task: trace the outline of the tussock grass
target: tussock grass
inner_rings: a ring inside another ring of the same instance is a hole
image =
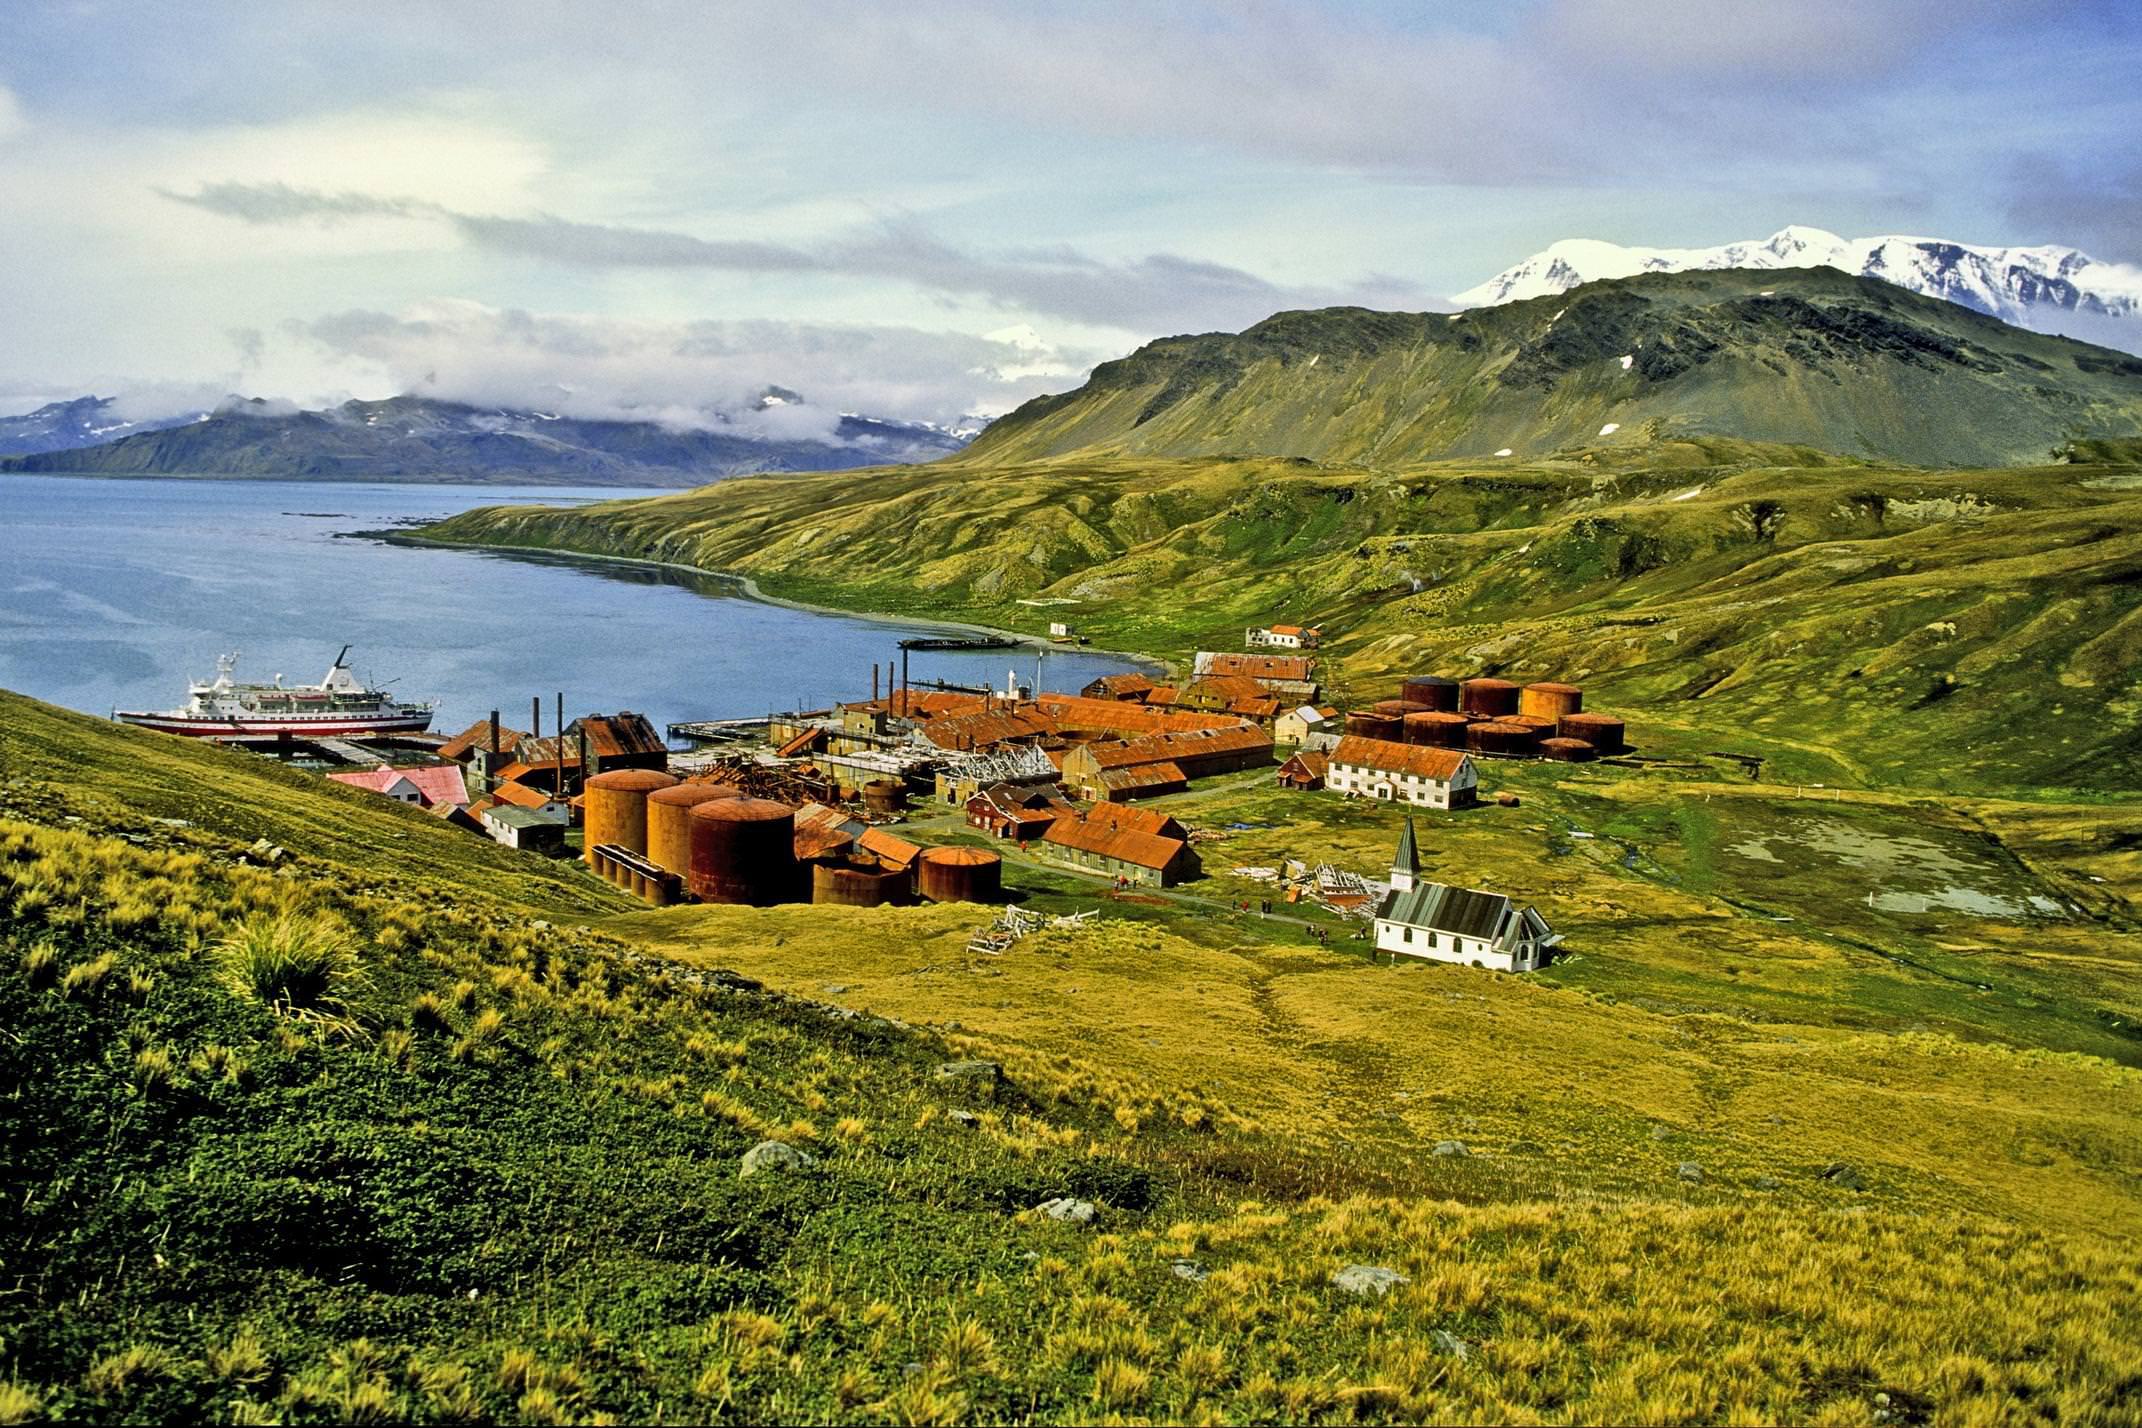
[[[327,914],[283,911],[270,916],[256,914],[238,925],[214,949],[232,986],[282,1013],[331,1012],[346,1004],[347,989],[361,974],[349,927]]]

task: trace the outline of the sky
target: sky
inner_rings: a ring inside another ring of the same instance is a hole
[[[801,392],[814,408],[949,422],[1075,385],[1091,366],[1168,333],[1241,328],[1279,309],[1340,303],[1427,310],[1561,237],[1683,247],[1762,237],[1789,224],[1991,243],[2070,243],[2105,261],[2142,261],[2142,11],[2129,4],[1988,0],[1508,0],[1504,3],[963,4],[564,3],[560,0],[251,4],[12,0],[0,9],[0,413],[94,391],[150,416],[245,392],[309,405],[412,390],[451,399],[698,424],[747,409],[769,383]]]

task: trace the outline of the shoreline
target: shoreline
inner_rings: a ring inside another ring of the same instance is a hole
[[[1063,647],[1043,637],[981,624],[921,616],[899,616],[853,610],[771,595],[763,591],[752,577],[739,572],[716,570],[680,562],[537,547],[436,539],[399,531],[352,531],[346,535],[393,544],[441,549],[542,556],[563,561],[612,564],[651,569],[668,569],[726,582],[744,597],[760,603],[821,615],[860,620],[891,626],[908,626],[922,631],[1013,640],[1018,648],[1050,652],[1064,649],[1126,660],[1174,676],[1170,662],[1145,654],[1086,645]]]

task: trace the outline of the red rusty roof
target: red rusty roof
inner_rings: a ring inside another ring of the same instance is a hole
[[[1420,745],[1411,745],[1361,736],[1348,736],[1341,739],[1329,755],[1330,764],[1364,767],[1383,772],[1410,773],[1441,782],[1452,779],[1468,761],[1463,751]]]
[[[492,791],[492,801],[527,808],[541,809],[554,801],[553,795],[517,782],[503,781]]]
[[[478,722],[450,739],[437,750],[439,756],[450,761],[460,762],[478,750],[490,750],[490,723],[487,719]],[[522,738],[527,737],[523,732],[501,725],[499,741],[499,753],[511,753]]]
[[[1080,819],[1058,819],[1042,836],[1042,841],[1157,870],[1164,869],[1180,855],[1186,846],[1183,841],[1130,830],[1111,829]]]
[[[1310,656],[1245,654],[1200,652],[1194,663],[1198,676],[1243,676],[1259,680],[1309,681],[1318,662]]]

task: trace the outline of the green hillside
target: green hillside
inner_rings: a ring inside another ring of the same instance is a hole
[[[843,477],[739,480],[677,496],[572,509],[500,508],[472,512],[426,530],[427,538],[660,560],[749,575],[770,592],[860,610],[972,620],[1038,634],[1065,619],[1100,643],[1181,659],[1196,647],[1238,648],[1244,626],[1283,618],[1322,623],[1331,676],[1343,697],[1367,702],[1415,670],[1576,680],[1598,706],[1626,711],[1653,752],[1726,750],[1768,757],[1773,778],[1946,789],[2136,789],[2142,773],[2130,731],[2142,713],[2142,495],[2131,466],[2078,464],[1936,472],[1845,461],[1802,449],[1711,439],[1576,451],[1558,462],[1449,462],[1388,471],[1280,460],[1070,459],[981,470],[950,462]]]
[[[1573,984],[1431,968],[1391,970],[1254,923],[1116,908],[1096,927],[981,960],[958,950],[987,909],[684,909],[629,914],[578,870],[412,838],[420,817],[168,740],[8,697],[0,805],[0,1105],[10,1214],[0,1232],[0,1421],[1418,1421],[2133,1422],[2142,1369],[2128,1328],[2142,1310],[2133,1165],[2142,1073],[2084,1055],[1977,1039],[1842,1026],[1823,1011],[1765,1020],[1627,1003]],[[773,1138],[816,1157],[803,1172],[740,1177],[744,1152]],[[306,847],[296,874],[253,853],[255,827]],[[1087,1228],[1036,1213],[1060,1195],[1095,1206]],[[1354,1266],[1393,1273],[1385,1293],[1344,1287]],[[1328,836],[1385,840],[1363,809]],[[1005,1067],[1004,1081],[942,1071],[981,1056]],[[1014,883],[1046,907],[1053,883],[1014,869]],[[800,995],[755,990],[736,964]]]
[[[1341,309],[1280,313],[1240,333],[1165,338],[1097,369],[1078,391],[1033,400],[990,426],[956,461],[985,468],[1063,456],[1193,457],[1275,455],[1388,467],[1458,457],[1534,460],[1578,445],[1645,445],[1666,436],[1719,435],[1936,467],[2038,462],[2070,439],[2142,433],[2142,358],[2025,331],[1952,304],[1830,269],[1655,274],[1585,285],[1562,295],[1454,314],[1410,314]]]

